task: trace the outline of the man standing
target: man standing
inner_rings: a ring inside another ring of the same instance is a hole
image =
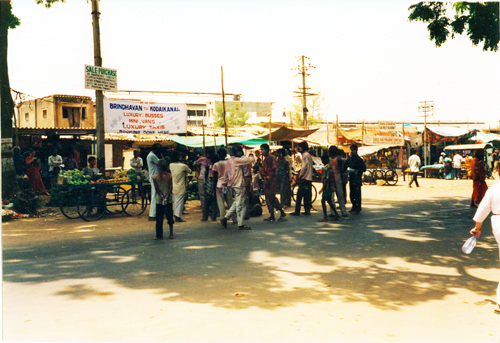
[[[204,208],[205,200],[205,190],[206,180],[208,177],[210,160],[212,155],[211,151],[207,151],[207,156],[202,156],[193,163],[194,169],[199,171],[198,178],[198,191],[200,203],[201,207]]]
[[[163,240],[163,224],[164,218],[166,215],[170,230],[169,239],[174,239],[173,231],[174,219],[173,220],[172,197],[172,177],[169,171],[167,162],[164,160],[160,160],[159,167],[160,172],[152,176],[154,187],[156,191],[155,198],[152,198],[152,202],[156,203],[157,216],[156,217],[156,236],[152,239],[157,240]]]
[[[241,146],[237,145],[232,148],[233,152],[234,158],[229,160],[226,165],[224,182],[225,186],[230,186],[233,188],[235,195],[234,202],[226,214],[221,220],[221,224],[224,228],[227,227],[227,219],[232,217],[235,212],[237,216],[238,228],[241,230],[251,230],[251,228],[243,224],[245,213],[245,185],[242,168],[243,166],[250,165],[254,161],[254,157],[247,157],[243,156],[243,151]]]
[[[414,150],[408,161],[410,172],[412,176],[412,178],[408,186],[408,187],[412,188],[412,183],[415,182],[416,186],[419,187],[419,185],[417,179],[418,174],[420,170],[421,161],[417,151],[415,150]]]
[[[358,147],[356,144],[352,144],[350,147],[351,152],[348,161],[349,180],[350,190],[350,199],[352,206],[351,213],[355,214],[359,214],[362,210],[361,206],[362,200],[361,192],[362,182],[362,175],[366,170],[366,166],[364,161],[358,154]]]
[[[152,151],[148,154],[147,158],[147,162],[149,175],[149,179],[151,186],[151,198],[152,200],[150,206],[149,217],[149,221],[156,221],[156,202],[152,199],[156,199],[156,191],[153,180],[153,175],[159,173],[159,166],[161,146],[159,143],[154,143],[152,147]]]
[[[459,152],[457,151],[453,158],[453,162],[454,176],[455,179],[460,179],[461,170],[461,166],[463,161],[463,158]]]
[[[312,198],[312,192],[311,188],[312,184],[313,163],[312,158],[308,151],[308,143],[303,141],[298,144],[298,152],[302,155],[301,168],[297,176],[299,187],[297,195],[295,210],[291,215],[296,216],[300,216],[300,211],[302,203],[302,198],[304,201],[304,215],[310,215],[310,211],[312,206],[311,202]]]
[[[51,154],[48,158],[48,170],[50,174],[53,171],[54,167],[58,167],[60,168],[63,163],[63,159],[62,158],[58,153],[57,149],[53,149],[52,152],[52,156]]]
[[[184,209],[184,206],[186,193],[187,181],[186,183],[187,174],[191,173],[191,169],[185,164],[180,161],[180,153],[177,151],[175,151],[172,156],[172,163],[170,164],[170,168],[173,180],[173,187],[172,191],[173,197],[173,208],[174,218],[176,222],[184,222],[181,217]]]
[[[137,171],[140,172],[143,166],[143,161],[141,157],[140,156],[140,152],[139,150],[135,150],[134,149],[133,154],[134,157],[130,159],[130,166]]]
[[[276,171],[277,167],[275,158],[270,153],[270,146],[266,143],[261,145],[261,150],[264,160],[260,169],[260,174],[264,182],[264,191],[266,203],[269,211],[270,217],[263,220],[273,222],[275,221],[275,209],[278,209],[281,213],[279,221],[284,221],[286,215],[280,203],[276,197],[276,193],[278,192],[278,187],[276,179]]]

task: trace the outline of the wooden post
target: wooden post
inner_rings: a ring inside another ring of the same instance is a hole
[[[206,153],[205,138],[205,134],[204,121],[202,118],[202,124],[203,140],[203,154],[206,158]]]
[[[223,68],[221,65],[221,81],[222,91],[223,109],[224,128],[225,132],[225,144],[227,150],[228,148],[227,126],[226,117],[225,96],[224,92],[223,77]]]
[[[272,113],[270,113],[269,116],[269,132],[268,143],[270,147],[271,145],[271,127],[272,117]]]

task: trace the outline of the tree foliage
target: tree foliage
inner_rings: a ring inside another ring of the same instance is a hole
[[[324,111],[323,105],[324,97],[319,93],[318,95],[312,96],[308,98],[308,106],[307,104],[308,111],[308,117],[307,115],[308,122],[308,126],[312,126],[323,121],[323,117]],[[292,105],[292,109],[290,113],[290,118],[291,124],[298,126],[304,126],[302,98],[298,98]]]
[[[436,46],[439,47],[448,39],[451,32],[451,38],[454,39],[456,34],[461,35],[465,33],[469,38],[474,46],[476,46],[483,41],[483,51],[498,51],[498,47],[500,38],[499,25],[499,2],[424,2],[420,2],[409,7],[410,12],[409,21],[421,21],[428,24],[427,27],[431,41],[435,41]],[[454,12],[453,18],[451,18],[449,12]]]
[[[226,122],[228,127],[239,126],[244,126],[249,118],[249,114],[245,111],[241,109],[241,103],[235,103],[230,107],[226,109]],[[223,107],[222,103],[216,103],[216,112],[214,124],[215,126],[224,127],[224,114]]]

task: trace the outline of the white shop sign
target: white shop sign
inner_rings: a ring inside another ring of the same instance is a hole
[[[105,132],[128,133],[172,134],[177,133],[187,133],[187,104],[168,104],[148,102],[118,101],[118,100],[105,99],[104,104]]]
[[[404,141],[403,137],[385,136],[363,136],[363,143],[366,145],[393,145],[404,146]]]
[[[88,89],[117,92],[118,88],[117,85],[117,71],[118,70],[88,65],[85,65],[85,88]]]

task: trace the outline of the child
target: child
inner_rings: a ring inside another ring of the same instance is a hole
[[[169,239],[174,239],[173,228],[174,223],[172,199],[172,176],[170,172],[168,162],[163,159],[159,161],[159,172],[152,177],[156,193],[155,198],[151,200],[156,202],[156,236],[152,239],[157,240],[163,240],[163,225],[164,217],[166,216],[170,231]]]
[[[334,186],[333,175],[333,171],[331,167],[329,158],[327,155],[323,155],[321,159],[324,165],[325,165],[323,175],[323,181],[322,179],[323,186],[321,190],[320,189],[320,194],[322,194],[322,202],[321,200],[324,217],[325,218],[319,219],[319,222],[328,222],[328,216],[326,206],[327,202],[334,213],[333,221],[338,221],[340,218],[332,201],[332,196],[335,190]]]

